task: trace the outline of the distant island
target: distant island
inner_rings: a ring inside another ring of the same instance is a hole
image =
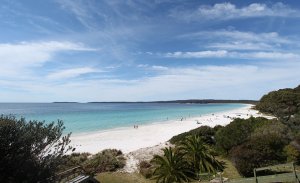
[[[78,102],[51,102],[54,103],[80,103]]]

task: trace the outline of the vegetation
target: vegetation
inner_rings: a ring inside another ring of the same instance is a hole
[[[155,169],[153,173],[153,178],[157,180],[157,182],[167,183],[176,182],[185,182],[189,181],[193,179],[198,181],[200,173],[209,173],[213,174],[224,169],[224,165],[213,156],[209,147],[201,138],[201,137],[193,135],[193,136],[188,137],[179,144],[173,149],[170,147],[164,149],[164,155],[160,156],[156,155],[151,162],[152,162]]]
[[[229,158],[235,166],[239,173],[244,176],[253,176],[253,168],[255,168],[293,161],[294,163],[299,163],[300,151],[300,140],[299,136],[300,122],[300,97],[300,86],[294,89],[285,89],[273,92],[271,92],[263,97],[256,107],[256,108],[262,112],[271,114],[276,116],[277,119],[256,118],[252,117],[248,119],[234,119],[231,123],[224,127],[219,127],[212,128],[205,126],[190,131],[173,137],[170,142],[177,145],[182,143],[184,139],[193,135],[201,136],[202,138],[207,144],[210,150],[217,150],[218,153],[210,152],[212,154],[222,155]],[[194,149],[191,149],[186,151],[192,153]]]
[[[143,176],[138,173],[130,173],[112,172],[102,172],[104,173],[97,174],[95,178],[102,183],[154,183],[157,181],[153,180],[144,178]]]
[[[112,172],[104,172],[96,175],[96,179],[100,181],[102,183],[134,183],[155,183],[156,181],[157,180],[147,179],[145,177],[138,173],[130,173]],[[218,160],[224,162],[226,162],[226,167],[224,170],[223,176],[225,177],[229,177],[233,179],[236,178],[241,178],[239,174],[236,169],[230,161],[224,158],[218,157],[217,158]],[[199,183],[199,181],[197,180],[191,180],[191,183]],[[201,183],[209,183],[209,181],[202,180]]]
[[[232,160],[236,167],[239,172],[243,175],[248,177],[253,176],[253,169],[258,167],[262,167],[286,162],[286,157],[283,150],[284,146],[288,143],[288,139],[287,134],[281,133],[287,129],[284,127],[277,121],[272,121],[271,124],[267,124],[257,129],[253,134],[248,141],[240,145],[233,148],[230,154]],[[282,127],[283,129],[279,128]]]
[[[116,171],[116,170],[124,167],[126,163],[125,159],[121,151],[120,150],[112,149],[106,149],[94,155],[86,161],[83,163],[83,167],[86,172],[90,174],[93,174],[103,172],[107,172]]]
[[[215,159],[215,158],[212,154],[209,147],[202,140],[199,136],[193,136],[186,138],[186,140],[182,141],[180,148],[179,146],[180,149],[184,154],[187,161],[192,169],[194,174],[196,174],[196,178],[198,179],[198,174],[203,173],[216,173],[217,171],[221,171],[225,168],[224,167],[221,162]]]
[[[300,86],[297,87],[293,89],[281,89],[277,91],[273,91],[263,96],[260,101],[256,106],[256,108],[260,111],[265,113],[269,113],[279,118],[282,122],[286,124],[292,129],[295,131],[299,131],[300,127]]]
[[[249,138],[251,133],[260,125],[268,120],[264,118],[257,118],[251,117],[248,119],[240,119],[238,118],[234,120],[229,124],[223,128],[219,129],[216,134],[215,136],[216,142],[217,147],[218,147],[223,150],[228,154],[229,151],[234,147],[243,143]]]
[[[125,159],[123,154],[120,150],[112,149],[106,149],[94,155],[92,155],[88,153],[72,153],[74,154],[64,156],[60,166],[59,169],[60,172],[64,171],[77,166],[81,166],[87,174],[93,175],[97,173],[106,172],[111,172],[124,167],[125,165]]]
[[[153,173],[153,178],[157,180],[158,183],[166,183],[181,182],[185,182],[189,181],[189,177],[192,173],[187,163],[184,158],[184,154],[181,152],[177,150],[175,150],[170,147],[168,148],[163,149],[164,153],[164,155],[163,156],[155,155],[152,161],[152,162],[156,167]]]
[[[153,165],[149,162],[144,160],[144,161],[139,162],[139,166],[138,164],[140,174],[144,176],[146,178],[151,178],[153,173],[152,166]]]
[[[220,126],[218,126],[214,128],[212,128],[208,126],[201,126],[201,127],[191,130],[187,132],[182,133],[178,135],[174,136],[170,139],[170,142],[173,144],[178,144],[180,143],[188,137],[191,136],[195,135],[196,136],[200,136],[206,143],[210,144],[214,144],[215,142],[213,138],[218,128],[219,130]]]
[[[47,124],[37,121],[25,121],[25,118],[18,119],[13,116],[0,116],[0,182],[24,182],[25,179],[28,182],[51,182],[50,178],[54,175],[65,153],[71,150],[71,146],[68,146],[70,142],[69,138],[70,134],[63,136],[62,135],[64,128],[62,121],[54,122]]]

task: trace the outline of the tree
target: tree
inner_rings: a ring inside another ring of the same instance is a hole
[[[203,141],[201,137],[197,136],[193,136],[189,137],[181,143],[180,150],[184,153],[185,157],[191,166],[195,175],[197,176],[195,176],[198,180],[198,174],[206,172],[211,173],[216,173],[217,171],[221,171],[225,168],[224,167],[221,162],[215,159],[215,157],[211,154],[210,149]]]
[[[65,153],[71,150],[71,147],[69,146],[71,133],[62,137],[62,133],[65,128],[62,121],[58,121],[57,124],[53,122],[48,124],[44,122],[34,121],[27,121],[23,118],[19,119],[13,116],[5,116],[1,115],[0,120],[0,182],[51,182],[50,178],[54,176],[60,162]]]
[[[218,147],[224,150],[228,153],[230,149],[243,143],[249,139],[250,135],[256,128],[265,123],[268,121],[267,119],[258,117],[258,118],[251,117],[248,119],[242,119],[238,118],[232,121],[231,123],[217,131],[215,138],[216,139],[216,143]]]
[[[253,169],[256,168],[283,163],[284,163],[286,159],[287,158],[283,156],[283,152],[282,149],[275,149],[276,145],[274,145],[278,139],[274,139],[272,140],[266,137],[262,139],[260,138],[255,138],[232,149],[232,150],[230,154],[232,158],[232,160],[235,166],[241,175],[248,177],[252,177],[253,175]]]
[[[251,134],[251,138],[249,140],[242,144],[233,148],[230,153],[233,162],[239,173],[245,176],[253,176],[253,169],[256,168],[283,163],[286,161],[286,156],[283,149],[289,143],[290,139],[290,133],[291,133],[287,127],[278,121],[272,120],[265,123],[265,124],[258,128]]]
[[[285,122],[288,122],[290,118],[291,117],[295,114],[300,113],[300,84],[299,86],[293,89],[288,88],[286,89],[281,89],[277,91],[273,91],[263,96],[260,101],[256,106],[256,109],[260,110],[262,112],[269,113],[274,115],[279,118]]]
[[[202,126],[195,129],[191,130],[187,132],[182,133],[178,135],[174,136],[170,139],[170,142],[173,144],[177,144],[184,140],[189,136],[196,135],[201,137],[205,142],[209,144],[213,144],[215,143],[213,137],[214,136],[216,131],[220,128],[219,126],[215,128],[212,128],[208,126]]]
[[[163,149],[164,154],[163,156],[155,155],[153,159],[152,158],[151,163],[153,163],[155,167],[155,169],[153,173],[153,179],[157,179],[157,183],[166,183],[183,182],[187,182],[189,181],[189,177],[192,173],[188,166],[187,161],[186,163],[183,157],[185,155],[180,152],[169,147],[170,148],[167,148]]]

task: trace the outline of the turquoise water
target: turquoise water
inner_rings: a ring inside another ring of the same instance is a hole
[[[12,114],[18,117],[24,117],[28,120],[45,120],[46,122],[57,121],[58,119],[63,120],[66,127],[65,132],[71,132],[76,133],[111,129],[121,127],[126,127],[136,125],[142,125],[157,122],[162,122],[174,119],[179,119],[182,117],[194,117],[210,113],[214,113],[239,108],[244,106],[244,104],[187,104],[165,103],[0,103],[0,114],[6,114],[4,115]]]

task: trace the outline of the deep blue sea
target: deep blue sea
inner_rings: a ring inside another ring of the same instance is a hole
[[[65,132],[70,132],[77,133],[111,129],[121,127],[127,127],[135,125],[135,124],[140,125],[156,122],[164,122],[168,120],[179,119],[182,117],[194,117],[210,113],[214,113],[239,108],[244,106],[244,104],[188,104],[166,103],[0,103],[0,114],[8,115],[12,114],[18,117],[25,117],[26,120],[45,120],[46,122],[57,121],[58,119],[63,120],[66,127]]]

